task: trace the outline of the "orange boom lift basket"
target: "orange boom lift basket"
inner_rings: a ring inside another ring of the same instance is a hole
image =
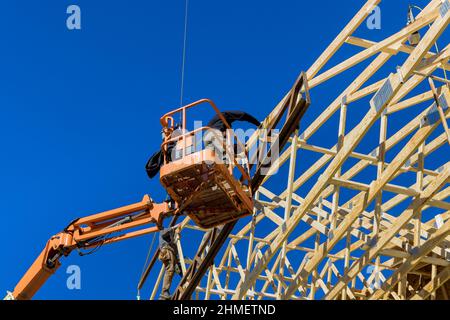
[[[231,130],[227,130],[227,140],[215,132],[215,140],[220,142],[222,148],[204,146],[204,133],[214,134],[208,127],[201,127],[189,132],[186,129],[186,113],[189,108],[211,106],[224,123],[227,129],[232,129],[216,106],[211,100],[203,99],[168,113],[161,118],[161,122],[165,136],[161,147],[164,155],[164,163],[160,171],[160,182],[167,192],[178,205],[179,213],[186,214],[201,228],[210,228],[230,222],[252,214],[253,206],[249,166],[242,165],[248,162],[248,153],[243,145]],[[182,121],[179,135],[174,138],[174,117],[177,113],[181,116]],[[234,155],[234,144],[228,143],[234,139],[242,151],[239,162]],[[169,145],[173,146],[171,160],[168,155]]]

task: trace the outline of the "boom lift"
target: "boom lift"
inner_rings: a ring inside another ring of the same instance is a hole
[[[251,159],[249,163],[257,165],[251,178],[251,187],[253,192],[257,191],[264,178],[263,169],[269,163],[267,160],[274,152],[273,146],[279,147],[280,152],[284,147],[289,139],[299,126],[301,119],[308,109],[311,103],[307,78],[305,73],[301,73],[294,85],[278,106],[277,105],[261,125],[261,129],[272,132],[278,129],[279,133],[275,141],[267,152],[260,152],[260,154],[253,154],[253,157],[259,157],[263,159],[258,161]],[[175,300],[187,300],[191,299],[192,294],[202,278],[212,264],[216,256],[237,223],[237,219],[217,228],[212,228],[206,235],[195,256],[192,258],[193,262],[188,269],[179,283],[172,297]],[[265,150],[268,143],[268,139],[267,135],[260,135],[260,132],[256,132],[249,140],[246,145],[246,149],[250,150],[257,144],[258,140],[262,140],[258,150]],[[138,285],[138,289],[142,289],[150,272],[157,260],[158,252],[157,250],[145,271],[141,280]],[[283,118],[285,118],[285,121],[280,128]]]
[[[60,259],[75,250],[90,250],[94,251],[104,245],[160,231],[163,227],[163,220],[172,216],[172,227],[180,215],[187,215],[199,226],[212,231],[210,240],[216,243],[209,248],[207,264],[215,255],[238,219],[252,214],[253,210],[252,196],[261,181],[261,164],[255,169],[255,174],[251,176],[251,167],[248,156],[248,143],[245,147],[237,137],[228,135],[227,140],[223,144],[223,153],[219,154],[218,150],[204,145],[202,139],[197,138],[210,128],[204,127],[187,132],[187,111],[192,108],[209,105],[217,113],[228,129],[232,129],[211,100],[203,99],[168,113],[161,118],[164,135],[164,140],[161,147],[164,155],[164,163],[160,171],[160,182],[173,200],[156,204],[147,194],[140,202],[119,208],[72,221],[64,230],[50,238],[41,253],[16,286],[13,292],[9,292],[5,299],[10,300],[24,300],[31,299],[50,277],[61,265]],[[286,122],[277,138],[281,149],[298,126],[300,120],[310,103],[305,73],[302,73],[280,108],[275,109],[269,122],[262,123],[260,129],[273,130],[287,111]],[[180,284],[179,288],[189,280],[189,288],[196,284],[190,277],[197,271],[201,270],[192,265]],[[239,162],[234,155],[234,148],[230,146],[230,139],[235,139],[237,143],[245,152]],[[171,134],[176,130],[174,119],[176,114],[181,114],[181,134],[175,137]],[[139,285],[141,288],[157,258],[157,251]],[[175,150],[175,158],[170,160],[168,154],[170,144]],[[269,157],[273,149],[269,149],[264,158]],[[174,297],[181,299],[179,289]],[[218,233],[217,226],[224,226]],[[304,98],[301,91],[305,92]]]

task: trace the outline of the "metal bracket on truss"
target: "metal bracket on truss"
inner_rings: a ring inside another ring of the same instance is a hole
[[[371,106],[377,111],[379,111],[386,103],[393,94],[394,94],[391,82],[391,76],[389,76],[370,102]]]

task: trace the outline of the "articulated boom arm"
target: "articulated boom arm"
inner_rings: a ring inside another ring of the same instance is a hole
[[[86,249],[94,249],[106,244],[112,243],[159,231],[162,227],[162,222],[164,218],[171,216],[177,213],[177,209],[172,207],[170,203],[164,202],[159,204],[155,203],[146,195],[141,202],[133,204],[112,210],[75,220],[61,232],[50,238],[44,249],[17,285],[12,293],[8,293],[7,299],[27,300],[32,298],[52,274],[54,274],[61,264],[59,260],[63,256],[68,256],[73,250]],[[125,230],[140,228],[140,229],[124,233]],[[154,223],[154,226],[147,226]]]

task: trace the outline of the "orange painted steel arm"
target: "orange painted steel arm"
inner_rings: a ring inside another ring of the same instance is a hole
[[[16,286],[14,290],[9,296],[9,298],[20,300],[27,300],[32,298],[35,294],[56,271],[61,265],[60,258],[64,256],[68,256],[73,250],[95,248],[102,245],[120,241],[155,232],[161,231],[163,219],[176,214],[179,210],[170,207],[169,203],[164,202],[159,204],[153,202],[148,196],[144,196],[142,201],[134,204],[75,220],[61,232],[50,238],[43,250]],[[149,227],[124,233],[127,230],[145,226],[151,224],[155,225]]]

